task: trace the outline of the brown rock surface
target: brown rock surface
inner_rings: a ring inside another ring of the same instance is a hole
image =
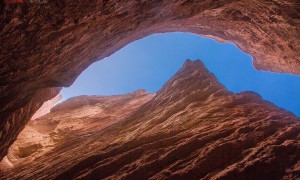
[[[8,148],[36,110],[30,107],[33,101],[38,108],[45,101],[53,98],[53,87],[69,86],[82,71],[92,63],[111,54],[130,42],[154,33],[178,31],[189,32],[211,37],[217,40],[236,43],[241,49],[254,57],[254,66],[259,69],[300,74],[299,44],[300,34],[299,22],[300,12],[299,0],[287,0],[283,1],[271,0],[255,0],[251,1],[243,0],[205,0],[201,1],[185,0],[129,0],[125,1],[117,0],[49,0],[44,4],[26,2],[17,4],[0,2],[0,118],[0,159],[4,157]],[[38,93],[39,103],[35,100]]]
[[[26,164],[43,155],[54,148],[58,147],[70,138],[76,138],[76,136],[81,136],[81,134],[94,133],[116,122],[125,117],[152,98],[155,94],[149,94],[144,90],[140,90],[129,94],[112,96],[82,96],[71,98],[64,102],[59,104],[53,108],[51,113],[33,121],[30,121],[24,129],[19,135],[17,139],[10,148],[7,156],[0,165],[5,168],[20,164]],[[59,97],[54,98],[59,100]]]
[[[120,116],[118,122],[103,129],[96,130],[92,127],[84,132],[71,136],[58,146],[42,156],[27,164],[20,164],[13,169],[0,174],[5,179],[102,179],[230,179],[293,179],[300,178],[300,119],[288,112],[275,106],[271,103],[262,100],[259,95],[251,92],[246,92],[235,94],[228,92],[216,79],[212,74],[207,71],[200,61],[195,62],[187,61],[182,69],[158,91],[154,97],[146,103],[142,105],[126,117]],[[77,102],[67,106],[63,105],[57,106],[56,110],[43,117],[38,121],[49,121],[58,118],[57,113],[61,115],[65,112],[77,112],[78,104],[93,107],[97,105],[93,101],[85,100],[81,102],[75,98],[68,102]],[[69,113],[71,122],[73,113]],[[92,121],[89,117],[83,121]],[[90,126],[90,122],[85,124]]]
[[[23,99],[19,99],[20,101],[16,104],[12,103],[9,99],[2,101],[0,101],[2,103],[6,103],[10,108],[6,109],[2,109],[0,113],[1,117],[0,126],[0,159],[7,154],[8,149],[17,137],[17,136],[23,129],[27,123],[38,109],[40,108],[45,100],[48,100],[53,98],[59,93],[61,88],[47,88],[34,92],[30,92],[30,94],[23,96]]]

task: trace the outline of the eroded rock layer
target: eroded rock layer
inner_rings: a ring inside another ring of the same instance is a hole
[[[9,150],[7,157],[0,164],[0,168],[10,168],[19,164],[26,164],[43,155],[53,149],[58,147],[67,142],[73,142],[70,139],[87,134],[91,133],[95,133],[104,128],[123,119],[133,111],[151,99],[156,94],[147,94],[145,90],[140,90],[129,94],[112,96],[108,97],[102,96],[79,96],[68,100],[55,106],[51,111],[51,113],[29,122]]]
[[[29,107],[38,93],[40,102],[34,104],[39,107],[43,102],[52,98],[48,95],[53,93],[53,87],[69,86],[82,71],[92,63],[111,54],[130,42],[154,33],[179,31],[190,32],[214,38],[220,41],[228,41],[236,43],[241,49],[254,57],[254,66],[259,69],[281,72],[300,74],[299,52],[300,46],[299,42],[300,36],[299,20],[300,5],[298,0],[287,0],[283,1],[271,0],[255,0],[251,1],[243,0],[205,0],[201,1],[185,0],[143,0],[139,1],[133,0],[59,0],[37,1],[23,1],[26,3],[4,3],[13,1],[0,1],[0,118],[0,159],[4,157],[8,148],[12,143],[22,128],[28,121],[36,110]],[[24,115],[20,116],[20,110]]]
[[[146,179],[271,179],[293,179],[300,178],[300,119],[292,114],[265,101],[257,94],[250,92],[235,94],[228,92],[216,79],[212,74],[207,71],[200,61],[195,62],[187,61],[182,69],[158,91],[154,97],[146,103],[142,105],[126,117],[118,116],[118,122],[103,129],[92,131],[93,127],[89,129],[84,133],[71,136],[61,144],[44,155],[27,164],[18,165],[13,169],[0,174],[3,178],[14,179]],[[71,122],[72,114],[67,108],[71,106],[61,106],[56,108],[59,112],[52,112],[40,121],[49,121],[58,117],[54,114],[66,111]],[[74,113],[77,108],[87,104],[91,108],[96,106],[90,101],[84,101],[71,104]],[[83,121],[92,121],[88,117]]]

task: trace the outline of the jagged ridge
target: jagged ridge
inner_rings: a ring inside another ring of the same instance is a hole
[[[249,92],[234,94],[227,91],[216,79],[212,74],[207,71],[200,61],[195,62],[187,61],[182,69],[149,101],[123,120],[97,132],[78,141],[79,136],[73,137],[59,147],[29,164],[20,166],[9,172],[2,174],[5,178],[11,177],[16,178],[43,179],[48,178],[69,179],[73,178],[84,179],[189,179],[253,179],[257,178],[266,179],[291,179],[299,177],[300,155],[300,120],[294,115],[263,100],[257,94]]]

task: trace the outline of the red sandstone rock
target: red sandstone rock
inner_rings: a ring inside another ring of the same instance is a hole
[[[251,92],[246,92],[235,94],[228,92],[216,79],[213,75],[206,70],[202,63],[198,61],[194,62],[187,61],[182,69],[164,85],[151,100],[139,107],[126,117],[122,116],[123,112],[116,118],[118,122],[103,129],[98,129],[90,125],[92,118],[87,114],[82,114],[86,123],[81,127],[90,126],[84,131],[70,134],[64,141],[46,154],[29,163],[23,163],[10,170],[0,174],[3,178],[44,179],[170,179],[285,179],[295,179],[300,178],[300,119],[288,112],[275,106],[271,103],[262,100],[260,96]],[[98,107],[94,100],[90,101],[88,97],[84,97],[81,103],[80,97],[71,99],[63,105],[57,106],[56,110],[36,121],[50,122],[64,115],[68,116],[68,122],[77,121],[76,112],[86,106],[90,109]],[[119,107],[119,100],[111,108]],[[72,101],[77,106],[72,106]]]
[[[52,99],[45,102],[44,103],[36,113],[32,116],[31,120],[34,120],[50,112],[50,111],[56,104],[57,103],[62,99],[62,95],[60,94],[57,95],[57,96]]]
[[[55,148],[60,147],[69,137],[74,138],[83,134],[94,133],[108,126],[117,122],[128,115],[142,105],[151,99],[156,94],[149,94],[144,90],[140,90],[125,95],[105,96],[80,96],[71,98],[64,102],[59,104],[52,109],[50,114],[45,115],[33,121],[30,121],[14,143],[10,148],[7,157],[0,164],[5,168],[10,168],[13,166],[20,164],[26,164],[41,156]],[[61,98],[60,97],[56,97],[51,103]]]
[[[5,156],[8,148],[13,142],[18,134],[36,111],[43,103],[55,96],[53,87],[70,86],[78,75],[93,62],[101,59],[113,53],[125,45],[135,40],[154,33],[180,31],[194,33],[213,38],[217,40],[236,43],[241,49],[254,57],[254,66],[259,69],[280,72],[300,74],[299,52],[300,46],[299,41],[300,37],[299,18],[300,7],[298,0],[287,0],[283,1],[271,0],[266,1],[217,0],[194,1],[188,0],[145,0],[141,1],[129,0],[125,1],[107,0],[91,0],[87,1],[79,0],[50,0],[45,3],[20,3],[16,4],[0,2],[0,118],[0,159]]]

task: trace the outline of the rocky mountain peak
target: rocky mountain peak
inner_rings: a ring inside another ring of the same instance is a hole
[[[19,165],[0,174],[5,179],[149,179],[295,179],[299,178],[300,156],[300,121],[296,116],[265,101],[254,93],[244,92],[236,94],[228,92],[204,66],[200,61],[193,61],[187,60],[183,67],[155,94],[145,94],[143,90],[124,95],[110,96],[86,96],[73,98],[59,105],[59,111],[54,111],[32,122],[27,129],[27,138],[17,140],[12,153],[5,159],[6,167],[9,161]],[[26,156],[27,162],[19,159],[13,159],[17,153],[23,157],[29,153],[33,153]],[[39,140],[40,144],[32,144],[33,135]],[[35,153],[40,156],[33,159]],[[39,153],[41,148],[46,153]]]

